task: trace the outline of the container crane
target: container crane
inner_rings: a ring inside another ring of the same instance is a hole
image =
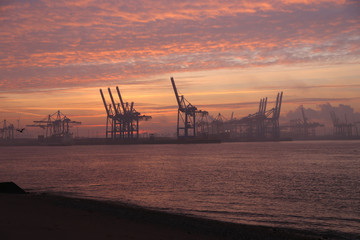
[[[187,138],[190,137],[195,137],[196,135],[196,114],[199,113],[203,115],[209,114],[205,111],[199,110],[189,102],[185,99],[183,95],[180,96],[179,94],[173,77],[171,77],[171,81],[172,85],[178,105],[177,127],[177,136],[178,138],[183,137]]]
[[[134,102],[128,103],[129,102],[124,102],[118,86],[116,86],[116,90],[120,103],[116,103],[110,88],[108,88],[108,92],[110,97],[111,103],[107,104],[103,93],[100,88],[100,92],[107,115],[106,130],[106,138],[115,139],[137,139],[139,136],[139,121],[143,120],[146,121],[150,120],[152,116],[142,115],[134,109]]]
[[[45,118],[41,120],[37,120],[31,125],[27,125],[27,127],[39,127],[45,130],[45,137],[45,141],[50,144],[72,144],[72,138],[73,134],[70,132],[70,128],[73,125],[79,125],[82,123],[77,121],[73,121],[65,115],[58,110],[56,113],[50,114]],[[40,141],[44,136],[39,136]]]
[[[1,138],[0,139],[5,139],[7,140],[14,139],[14,129],[15,129],[13,124],[9,123],[5,120],[3,122],[3,127],[1,128],[0,129]]]
[[[345,113],[345,124],[344,122],[340,122],[339,118],[337,116],[334,111],[330,111],[330,115],[333,123],[334,130],[334,134],[338,136],[352,137],[352,132],[353,124],[349,123],[347,123],[347,118]]]

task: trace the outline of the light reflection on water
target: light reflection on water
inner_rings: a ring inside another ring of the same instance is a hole
[[[316,142],[234,143],[185,145],[76,146],[64,147],[0,147],[0,181],[13,181],[24,188],[36,191],[59,192],[72,195],[127,202],[176,212],[193,214],[231,222],[321,230],[336,230],[346,232],[360,233],[360,141],[318,141]]]

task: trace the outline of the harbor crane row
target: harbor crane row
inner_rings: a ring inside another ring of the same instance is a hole
[[[280,140],[280,133],[279,120],[281,109],[283,92],[279,92],[276,99],[275,103],[275,107],[267,110],[268,97],[260,99],[259,107],[257,112],[253,114],[249,114],[248,116],[238,119],[234,118],[233,114],[232,112],[230,120],[228,120],[223,116],[219,113],[208,125],[210,128],[209,132],[212,137],[217,137],[223,140],[231,140],[235,141],[237,140],[244,141],[251,140],[249,141],[266,140]],[[204,123],[201,124],[205,125]]]

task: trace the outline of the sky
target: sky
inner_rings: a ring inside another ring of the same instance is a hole
[[[151,121],[141,123],[142,131],[160,134],[172,134],[176,132],[177,104],[169,77],[174,77],[177,87],[189,102],[214,116],[220,113],[228,118],[233,113],[237,119],[256,112],[260,98],[268,97],[270,108],[278,92],[284,91],[282,117],[292,113],[301,105],[320,111],[322,105],[327,103],[333,106],[349,105],[357,115],[360,110],[360,2],[356,0],[221,0],[164,1],[141,0],[123,1],[119,0],[39,1],[0,0],[0,120],[24,126],[59,110],[73,120],[83,122],[77,130],[83,136],[104,136],[106,115],[99,89],[111,88],[114,94],[118,85],[125,101],[134,102],[137,111],[153,117]],[[107,101],[111,101],[106,93]]]

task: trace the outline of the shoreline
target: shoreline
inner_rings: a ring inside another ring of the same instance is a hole
[[[38,141],[38,139],[13,139],[4,141],[0,139],[0,146],[78,146],[87,145],[85,146],[94,145],[147,145],[170,144],[214,144],[221,143],[221,139],[211,138],[191,138],[187,139],[165,138],[160,138],[152,139],[148,138],[130,139],[118,139],[94,138],[76,138],[69,142],[55,141]]]
[[[60,196],[46,193],[39,194],[35,193],[23,194],[6,194],[0,193],[1,214],[0,221],[0,239],[22,239],[37,235],[37,239],[175,239],[251,239],[321,239],[360,239],[358,236],[336,232],[313,232],[305,230],[239,224],[177,214],[154,210],[126,203]]]
[[[360,136],[345,137],[329,136],[318,136],[320,137],[306,138],[297,138],[285,137],[278,139],[247,139],[243,138],[235,139],[206,138],[183,139],[165,138],[167,137],[151,139],[140,138],[137,140],[128,140],[124,139],[114,140],[102,138],[78,138],[72,140],[74,141],[70,143],[54,142],[50,142],[42,141],[40,142],[36,139],[31,138],[27,139],[22,139],[0,140],[0,147],[13,146],[80,146],[103,145],[152,145],[175,144],[209,144],[232,143],[245,143],[268,142],[291,142],[314,141],[353,141],[360,140]]]

